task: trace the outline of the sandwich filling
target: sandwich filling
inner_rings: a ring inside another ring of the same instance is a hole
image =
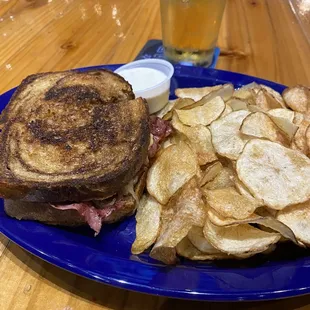
[[[110,202],[106,203],[101,209],[96,208],[92,202],[87,202],[75,203],[64,205],[50,205],[54,208],[61,210],[75,210],[84,218],[86,222],[95,232],[95,236],[98,235],[102,227],[102,223],[114,212],[121,209],[124,205],[124,201],[121,197],[120,199],[114,199]]]
[[[148,157],[151,158],[155,157],[155,156],[158,151],[160,147],[161,142],[172,133],[172,127],[169,121],[164,120],[155,116],[150,116],[150,130],[152,138],[153,143],[150,146],[148,152]]]

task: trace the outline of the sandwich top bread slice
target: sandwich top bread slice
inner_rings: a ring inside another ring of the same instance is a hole
[[[85,72],[73,71],[39,74],[27,77],[17,89],[1,116],[0,155],[0,197],[38,202],[51,202],[82,201],[108,198],[121,191],[137,174],[146,160],[150,137],[147,105],[142,98],[135,99],[130,85],[121,77],[107,70],[93,70]]]

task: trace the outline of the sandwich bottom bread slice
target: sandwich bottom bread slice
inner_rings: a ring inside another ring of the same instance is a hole
[[[68,204],[57,204],[6,199],[4,201],[4,209],[6,214],[19,220],[33,220],[42,222],[46,224],[72,227],[88,225],[94,231],[96,236],[100,231],[103,224],[108,224],[117,222],[134,213],[138,202],[142,195],[145,186],[147,171],[147,166],[143,166],[137,177],[129,183],[124,193],[115,196],[109,199],[70,203]]]

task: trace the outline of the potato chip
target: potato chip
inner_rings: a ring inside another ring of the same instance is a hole
[[[277,244],[272,244],[274,245],[271,245],[268,249],[263,252],[260,253],[264,255],[269,255],[277,248]],[[281,240],[280,238],[279,243]]]
[[[286,119],[290,122],[293,123],[295,115],[295,112],[288,109],[278,108],[276,109],[272,109],[267,112],[268,114],[272,116]]]
[[[260,87],[264,89],[274,100],[278,102],[278,103],[282,108],[286,108],[286,105],[280,93],[279,93],[273,89],[265,85],[261,84],[260,83]]]
[[[229,83],[222,85],[222,88],[215,90],[212,93],[214,99],[216,96],[220,96],[225,102],[229,100],[232,96],[234,92],[234,88],[233,84]]]
[[[178,98],[175,100],[171,100],[165,105],[163,109],[156,113],[157,116],[165,120],[171,120],[172,116],[172,113],[173,109],[180,109],[193,104],[194,102],[195,101],[189,98]]]
[[[292,109],[297,112],[303,113],[307,115],[310,115],[310,89],[304,86],[299,85],[294,87],[285,89],[282,95],[286,104]]]
[[[176,210],[174,208],[176,202],[179,194],[179,192],[176,193],[170,200],[168,204],[166,206],[162,206],[161,217],[160,224],[160,228],[159,235],[163,235],[162,234],[169,226],[169,224],[173,218]]]
[[[195,175],[201,174],[196,155],[186,143],[181,141],[177,144],[172,145],[163,150],[159,157],[158,156],[150,169],[149,168],[147,179],[147,189],[150,195],[151,195],[159,202],[164,205],[168,202],[171,196]]]
[[[175,110],[181,122],[186,125],[190,126],[205,125],[209,125],[213,121],[217,119],[223,112],[226,106],[222,98],[218,96],[201,106],[196,107],[189,110],[181,110],[177,109]]]
[[[234,186],[234,183],[235,173],[232,169],[228,167],[223,167],[225,168],[222,168],[214,178],[214,179],[206,183],[203,187],[203,189],[209,189],[209,190],[225,188]]]
[[[292,241],[296,244],[299,244],[292,230],[286,225],[282,223],[270,215],[266,216],[262,216],[257,214],[253,214],[243,220],[239,220],[231,218],[226,218],[221,216],[217,212],[210,208],[207,210],[207,215],[212,224],[222,227],[223,226],[233,226],[243,224],[258,224],[263,226],[269,228],[268,232],[273,232],[275,231],[279,233],[284,237]]]
[[[153,198],[150,196],[144,196],[144,199],[141,200],[138,206],[136,216],[136,239],[132,245],[131,252],[134,254],[139,254],[151,246],[156,240],[158,236],[160,229],[160,223],[162,206]]]
[[[204,195],[209,206],[213,209],[220,215],[224,217],[238,219],[244,219],[250,216],[260,206],[256,202],[245,197],[238,193],[232,186],[228,188],[224,188],[220,189],[210,190],[203,189]]]
[[[255,198],[254,197],[246,187],[238,178],[239,177],[235,177],[234,180],[235,187],[238,192],[242,195],[248,199],[253,201],[255,203],[260,206],[263,206],[263,201]]]
[[[253,82],[252,83],[245,85],[239,89],[234,92],[233,97],[236,98],[240,99],[245,100],[250,104],[254,104],[254,100],[253,97],[257,92],[260,88],[260,87],[257,83]]]
[[[282,108],[283,106],[272,96],[264,89],[260,89],[257,94],[254,95],[254,103],[264,111],[269,111],[267,110],[278,108]]]
[[[271,245],[276,243],[280,238],[280,234],[276,233],[268,233],[253,227],[248,224],[243,224],[235,226],[227,227],[221,227],[214,225],[207,219],[203,232],[206,239],[216,248],[220,251],[229,254],[245,258],[267,250]]]
[[[275,124],[285,133],[290,141],[292,140],[295,134],[298,129],[298,126],[288,120],[288,119],[280,117],[276,117],[272,115],[270,115],[270,117]]]
[[[242,151],[247,140],[242,137],[239,131],[239,129],[244,119],[251,112],[243,110],[238,110],[240,111],[235,111],[213,122],[210,127],[212,138],[213,145],[216,151],[221,155],[231,159],[237,159]]]
[[[223,165],[218,160],[210,165],[203,171],[202,176],[202,177],[199,183],[201,187],[207,183],[213,180],[219,173],[223,168]]]
[[[308,153],[305,155],[308,155],[309,158],[310,152],[310,127],[309,125],[306,131],[305,138],[306,136],[306,141],[308,149]]]
[[[152,258],[162,261],[168,264],[172,264],[176,262],[176,250],[175,248],[180,241],[187,235],[192,226],[203,226],[205,221],[206,213],[203,201],[202,200],[202,195],[195,178],[193,178],[188,182],[186,183],[182,189],[178,192],[177,197],[174,197],[173,204],[169,203],[167,207],[172,209],[173,213],[166,217],[166,223],[161,230],[158,238],[150,254]],[[167,220],[171,218],[171,220]]]
[[[240,130],[243,134],[254,137],[261,138],[265,138],[271,141],[278,142],[284,145],[289,145],[290,142],[286,134],[280,130],[280,129],[271,119],[267,114],[260,112],[250,113],[243,121]]]
[[[228,101],[227,100],[227,105],[229,105],[232,109],[233,111],[244,110],[248,110],[248,106],[247,102],[234,97],[232,98]]]
[[[290,147],[291,149],[295,150],[300,151],[298,147],[296,145],[294,141],[292,141]]]
[[[231,107],[227,104],[226,103],[225,108],[222,114],[221,113],[221,117],[225,116],[232,112],[233,111]]]
[[[193,226],[189,232],[187,237],[194,246],[200,251],[207,254],[216,254],[221,253],[221,252],[213,247],[205,238],[203,234],[203,228],[201,227]]]
[[[300,245],[294,233],[291,228],[273,217],[261,217],[260,219],[254,220],[249,221],[249,223],[258,224],[271,229],[273,231],[280,233],[282,237],[293,242],[297,245]]]
[[[263,112],[265,111],[261,108],[255,105],[249,104],[248,106],[248,110],[251,112]]]
[[[229,259],[230,257],[226,254],[219,252],[215,254],[207,254],[200,251],[192,244],[188,238],[189,237],[186,237],[182,239],[182,240],[177,246],[176,248],[177,254],[188,259],[193,260],[216,260]]]
[[[232,160],[218,154],[218,159],[222,164],[225,167],[227,167],[231,169],[234,169],[235,161],[236,160]]]
[[[186,214],[188,218],[195,226],[203,227],[205,220],[206,214],[206,210],[205,205],[202,198],[202,193],[199,187],[198,182],[198,177],[193,177],[190,181],[186,183],[178,193],[171,199],[172,205],[169,201],[168,207],[173,206],[174,210],[175,210],[176,214]]]
[[[195,126],[191,127],[183,125],[179,120],[177,115],[174,113],[171,124],[176,130],[187,138],[189,143],[197,154],[198,160],[199,165],[204,165],[211,162],[215,161],[217,158],[211,139],[211,134],[208,128],[204,126],[200,125]]]
[[[193,99],[187,98],[180,98],[176,99],[176,102],[174,108],[177,109],[181,109],[191,105],[195,102]]]
[[[294,136],[293,139],[292,143],[296,146],[296,148],[306,155],[307,155],[310,149],[309,148],[307,142],[306,134],[308,130],[309,127],[310,129],[310,123],[305,120],[303,120],[299,125],[299,127]]]
[[[171,110],[165,114],[162,118],[164,120],[171,120],[172,116],[172,113],[173,109]]]
[[[275,217],[278,211],[273,209],[271,209],[265,206],[263,206],[259,208],[256,211],[256,213],[262,216],[270,216]]]
[[[298,241],[309,246],[310,246],[310,200],[301,204],[293,205],[285,209],[278,212],[277,215],[277,219],[292,229]]]
[[[161,145],[161,148],[164,149],[172,145],[173,144],[174,144],[172,140],[169,138],[168,138],[165,140],[164,141]]]
[[[223,84],[222,87],[217,90],[212,91],[212,92],[207,95],[203,97],[198,101],[197,101],[191,105],[184,108],[185,109],[191,109],[204,105],[217,97],[221,97],[222,100],[226,101],[230,99],[234,91],[234,88],[232,84]]]
[[[162,118],[173,109],[177,102],[177,100],[170,100],[161,110],[156,113],[156,116],[160,118]]]
[[[301,153],[297,151],[286,148],[277,143],[264,140],[254,139],[248,142],[237,161],[236,169],[239,178],[254,196],[256,198],[264,201],[265,205],[273,209],[280,210],[291,204],[295,204],[307,201],[310,197],[310,184],[309,180],[310,170],[310,159]]]
[[[224,86],[220,85],[216,85],[216,86],[196,88],[179,88],[175,90],[175,94],[177,97],[184,98],[189,98],[195,101],[198,101],[207,95],[214,91],[221,89]]]
[[[303,113],[298,112],[294,112],[294,116],[295,114],[293,121],[294,124],[298,126],[300,126],[300,125],[305,119],[305,117]]]
[[[253,220],[261,218],[259,215],[253,213],[248,217],[244,219],[240,220],[239,218],[239,220],[232,218],[224,217],[222,216],[212,208],[208,208],[207,215],[208,218],[211,222],[213,224],[220,227],[225,226],[230,226],[242,224],[246,224]]]

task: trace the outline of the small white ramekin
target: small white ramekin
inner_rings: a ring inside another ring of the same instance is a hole
[[[140,97],[145,98],[147,102],[149,107],[149,111],[151,114],[156,112],[162,109],[167,103],[169,99],[169,92],[170,88],[171,78],[174,72],[173,66],[168,62],[164,60],[158,59],[144,59],[131,62],[118,68],[115,73],[122,75],[122,70],[128,70],[138,68],[149,68],[157,70],[163,73],[167,77],[159,83],[154,82],[154,85],[145,89],[134,91],[136,97]],[[127,81],[133,86],[135,82],[134,80],[130,81],[129,78]],[[141,74],[143,74],[143,70],[141,70]]]

